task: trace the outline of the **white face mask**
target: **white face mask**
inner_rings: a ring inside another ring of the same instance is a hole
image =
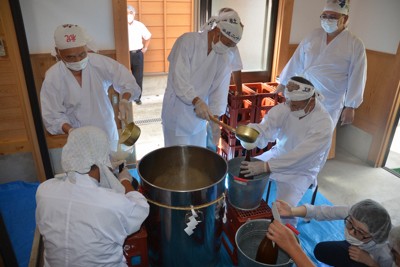
[[[338,20],[328,19],[322,19],[321,22],[321,26],[325,31],[327,33],[332,33],[338,30]]]
[[[227,52],[229,49],[229,47],[223,44],[220,40],[220,37],[219,40],[216,44],[213,41],[212,44],[212,48],[215,52],[215,53],[219,54],[223,54]]]
[[[292,111],[291,112],[292,115],[298,118],[301,118],[309,114],[310,113],[310,109],[308,112],[305,112],[305,110],[308,106],[311,100],[311,98],[310,98],[307,103],[305,107],[304,108],[300,110]]]
[[[131,15],[131,14],[127,16],[128,18],[128,22],[131,23],[132,23],[134,19],[134,15]]]
[[[74,71],[80,71],[86,68],[88,62],[88,58],[86,55],[86,57],[81,60],[82,61],[76,62],[64,62],[67,68]]]
[[[360,246],[365,243],[363,242],[360,240],[359,240],[351,235],[349,233],[346,227],[345,229],[345,237],[346,241],[352,245],[356,246]]]

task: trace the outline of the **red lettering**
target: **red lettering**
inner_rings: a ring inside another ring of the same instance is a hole
[[[76,40],[76,35],[75,34],[71,34],[69,35],[65,35],[64,37],[66,38],[66,42],[75,42]]]

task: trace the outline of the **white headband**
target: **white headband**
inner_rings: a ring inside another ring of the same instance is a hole
[[[286,87],[284,92],[285,98],[286,98],[291,101],[300,101],[305,100],[310,98],[314,95],[315,91],[315,89],[313,86],[295,81],[291,79],[287,82],[289,83],[293,83],[299,86],[299,89],[291,91],[289,91]]]
[[[224,12],[217,16],[213,16],[202,26],[200,31],[205,31],[205,30],[209,31],[216,27],[220,29],[222,34],[237,44],[241,38],[243,33],[243,29],[240,18],[236,11],[228,11]]]

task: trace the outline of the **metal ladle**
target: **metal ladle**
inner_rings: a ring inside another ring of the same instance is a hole
[[[135,144],[135,143],[138,139],[141,133],[141,129],[136,125],[135,126],[134,122],[128,123],[126,119],[124,119],[125,127],[122,132],[120,136],[119,143],[121,143],[127,146],[131,146]]]
[[[242,141],[249,143],[254,143],[257,139],[259,132],[256,130],[250,127],[243,125],[239,125],[236,129],[222,122],[215,117],[211,116],[210,115],[210,119],[214,122],[222,126],[222,127],[235,134],[236,138]]]

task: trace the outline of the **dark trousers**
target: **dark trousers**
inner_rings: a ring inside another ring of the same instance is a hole
[[[142,52],[140,51],[134,52],[136,51],[130,51],[130,65],[132,73],[136,80],[136,81],[140,88],[141,92],[141,93],[138,99],[136,100],[140,100],[142,93],[143,74],[144,66],[144,57]]]
[[[340,267],[361,267],[368,266],[361,263],[359,263],[350,259],[348,250],[351,245],[346,241],[331,241],[327,242],[321,242],[317,244],[314,250],[314,255],[319,261],[331,266]]]

